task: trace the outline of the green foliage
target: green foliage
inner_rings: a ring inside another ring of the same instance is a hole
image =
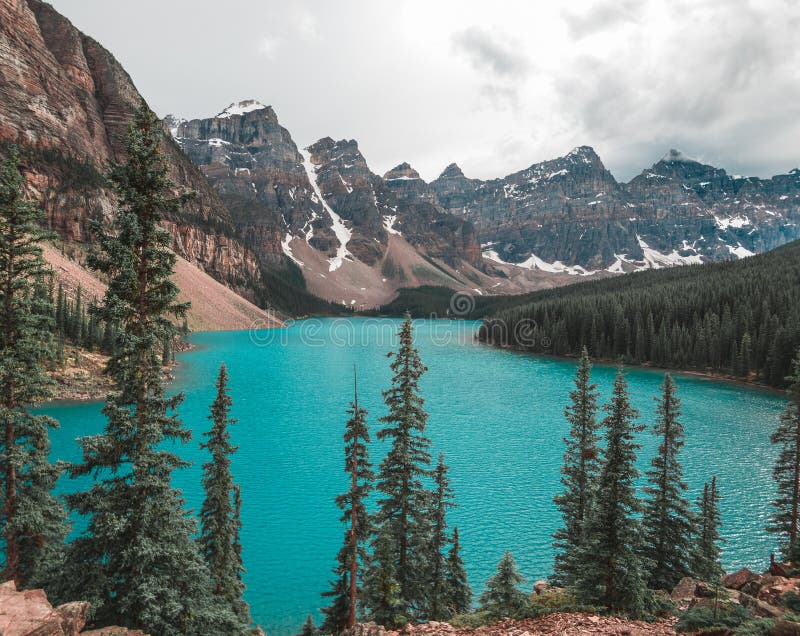
[[[800,594],[792,591],[789,591],[784,593],[780,599],[780,603],[785,607],[795,613],[800,612]]]
[[[309,613],[298,635],[299,636],[316,636],[321,632],[316,627],[312,617]]]
[[[580,568],[576,575],[574,590],[580,602],[589,605],[600,605],[614,612],[623,612],[636,617],[644,616],[651,610],[652,594],[647,590],[644,569],[646,564],[640,555],[641,543],[641,526],[637,517],[641,509],[635,493],[635,482],[639,476],[636,466],[636,452],[640,446],[634,442],[634,434],[642,431],[644,427],[636,423],[638,413],[630,404],[626,381],[621,367],[615,381],[611,403],[605,406],[607,416],[604,421],[606,445],[583,541],[578,551]]]
[[[378,420],[385,426],[377,434],[378,440],[391,442],[390,450],[380,464],[376,488],[380,496],[375,517],[379,535],[390,539],[390,550],[386,553],[396,565],[395,576],[399,584],[404,614],[414,616],[424,610],[426,602],[427,543],[431,526],[429,511],[430,494],[425,488],[422,480],[431,475],[429,449],[431,442],[424,434],[428,416],[423,407],[424,403],[419,390],[419,380],[426,370],[413,343],[413,324],[408,314],[399,332],[400,345],[390,366],[393,372],[392,387],[382,395],[390,413]]]
[[[322,610],[326,617],[321,627],[324,633],[336,634],[355,624],[358,594],[359,567],[369,559],[363,547],[371,533],[371,525],[365,503],[371,491],[374,476],[369,458],[368,445],[371,440],[366,420],[367,411],[359,406],[356,379],[354,370],[354,398],[347,412],[350,416],[345,426],[344,439],[344,469],[349,478],[349,488],[347,492],[336,497],[336,503],[342,512],[341,520],[346,526],[343,545],[337,556],[337,562],[331,587],[323,596],[333,598],[332,604]]]
[[[3,496],[0,527],[2,531],[3,577],[15,581],[19,587],[48,584],[52,569],[57,569],[62,555],[61,546],[67,530],[66,512],[51,493],[62,470],[48,461],[50,448],[49,429],[57,426],[57,422],[49,417],[32,414],[30,409],[51,397],[51,382],[45,372],[45,366],[52,353],[51,321],[52,311],[45,285],[45,278],[49,273],[39,243],[49,236],[39,228],[42,214],[34,204],[23,200],[24,180],[18,169],[18,154],[12,146],[0,164],[0,429],[0,478]]]
[[[564,525],[554,533],[555,554],[552,581],[555,585],[568,586],[573,584],[579,567],[578,552],[583,540],[584,527],[591,507],[591,492],[599,470],[598,425],[596,419],[598,394],[596,384],[591,383],[591,365],[587,351],[584,347],[574,382],[576,387],[570,394],[571,404],[566,407],[565,416],[570,424],[569,436],[563,439],[566,446],[563,458],[561,483],[564,487],[564,491],[553,499],[561,513]]]
[[[693,577],[715,584],[719,583],[724,573],[720,560],[721,551],[719,545],[720,541],[719,528],[721,524],[719,509],[720,496],[717,490],[716,477],[713,477],[710,483],[705,483],[703,494],[697,501],[698,519],[692,548],[690,556],[689,567]]]
[[[646,472],[648,485],[644,487],[646,498],[643,511],[643,539],[642,554],[650,563],[648,583],[651,589],[672,590],[679,580],[689,573],[687,558],[689,552],[692,523],[688,500],[683,496],[688,487],[683,480],[683,469],[679,459],[679,454],[684,442],[683,426],[680,421],[680,400],[677,396],[677,388],[670,375],[666,374],[661,390],[662,396],[656,399],[658,404],[656,421],[653,431],[660,439],[657,455],[651,461],[652,468]]]
[[[782,544],[782,551],[787,560],[796,561],[800,559],[800,538],[797,533],[800,522],[800,349],[798,349],[792,365],[792,375],[786,379],[790,382],[788,393],[789,401],[780,418],[778,426],[771,436],[771,442],[779,447],[779,451],[773,469],[773,475],[777,488],[776,498],[772,501],[773,511],[766,529],[778,536]]]
[[[392,544],[392,538],[386,533],[378,533],[375,539],[373,558],[365,573],[363,599],[365,610],[364,614],[367,619],[391,629],[403,624],[408,620],[405,612],[406,604],[401,595],[401,587],[396,577],[395,560],[395,551]]]
[[[73,476],[95,476],[96,482],[87,490],[67,496],[71,510],[87,518],[86,530],[69,546],[68,565],[64,572],[62,592],[67,599],[81,598],[92,601],[95,623],[141,628],[157,636],[177,634],[242,634],[242,622],[211,592],[210,575],[194,539],[196,524],[186,511],[181,493],[170,485],[172,472],[187,465],[171,448],[190,439],[190,432],[184,429],[176,411],[184,396],[166,396],[161,366],[162,342],[178,333],[170,317],[181,319],[189,306],[177,302],[178,290],[170,278],[177,257],[171,250],[172,238],[159,224],[166,215],[178,211],[187,197],[175,197],[159,149],[162,136],[161,124],[142,101],[135,114],[126,143],[127,163],[114,165],[110,175],[120,206],[109,232],[96,223],[101,252],[92,255],[89,264],[107,277],[108,287],[97,317],[106,324],[118,324],[119,332],[107,370],[115,385],[102,410],[108,421],[102,434],[80,439],[84,461],[69,468]]]
[[[518,300],[515,306],[499,311],[480,328],[479,336],[483,341],[557,355],[578,355],[584,346],[594,358],[615,359],[621,356],[628,361],[666,367],[694,369],[745,376],[753,370],[762,381],[774,386],[784,386],[794,352],[800,344],[800,240],[767,253],[737,261],[637,273],[540,292]],[[519,326],[523,322],[536,325],[538,337],[533,341],[520,341],[516,335],[526,332]]]
[[[719,607],[704,605],[697,605],[680,614],[678,623],[675,628],[678,633],[699,632],[706,630],[725,628],[734,629],[742,626],[753,618],[752,613],[741,605],[733,603],[720,603]]]
[[[237,421],[229,417],[232,401],[227,389],[228,379],[227,370],[223,362],[220,367],[216,384],[217,392],[209,418],[212,422],[212,427],[205,435],[207,441],[201,444],[201,448],[210,451],[211,461],[204,463],[202,480],[205,496],[200,512],[200,526],[199,547],[210,572],[213,593],[219,597],[241,621],[243,626],[250,623],[249,608],[243,600],[244,586],[242,579],[243,567],[239,537],[241,527],[239,489],[234,483],[231,471],[231,457],[237,448],[230,443],[229,426]]]
[[[447,532],[446,512],[448,508],[454,507],[453,495],[447,474],[448,468],[440,452],[437,465],[433,473],[435,487],[431,493],[430,512],[431,534],[425,546],[423,559],[427,566],[428,573],[426,617],[431,620],[446,620],[454,613],[450,607],[451,595],[449,584],[446,549],[451,540]]]
[[[495,574],[489,580],[484,591],[481,595],[479,612],[483,612],[495,619],[506,617],[516,617],[524,613],[528,603],[526,594],[517,587],[526,580],[518,571],[513,557],[510,552],[506,551],[500,560]]]
[[[468,582],[467,575],[460,553],[460,541],[458,528],[454,527],[451,544],[446,564],[446,581],[448,598],[447,607],[451,613],[457,615],[469,612],[472,606],[472,592]]]

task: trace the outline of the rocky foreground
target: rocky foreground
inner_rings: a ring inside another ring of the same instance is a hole
[[[425,624],[409,625],[398,631],[390,631],[371,623],[358,625],[347,633],[347,636],[512,636],[581,636],[590,634],[628,636],[670,636],[675,634],[674,625],[677,619],[664,619],[653,623],[629,620],[617,617],[604,617],[583,613],[554,613],[542,617],[519,620],[506,619],[490,625],[474,628],[456,628],[447,623],[432,622]]]
[[[13,581],[0,584],[0,636],[75,636],[79,634],[95,636],[145,636],[144,632],[114,626],[86,631],[82,631],[88,618],[89,602],[70,602],[54,608],[48,600],[44,590],[35,590],[17,591]]]
[[[790,576],[786,566],[774,562],[768,571],[760,574],[745,568],[723,577],[723,588],[716,590],[707,583],[687,577],[681,580],[671,593],[662,592],[674,605],[678,613],[700,606],[727,605],[740,605],[748,609],[755,618],[773,619],[767,633],[771,636],[800,636],[800,624],[790,606],[800,593],[800,577]],[[374,623],[359,624],[346,632],[346,636],[581,636],[587,635],[630,636],[674,636],[678,618],[674,616],[665,617],[653,622],[634,621],[619,617],[572,612],[557,612],[540,617],[516,620],[508,619],[480,627],[458,627],[441,622],[407,625],[399,630],[389,630]],[[116,627],[109,627],[84,631],[89,609],[88,602],[72,602],[53,607],[43,590],[17,591],[13,582],[0,583],[0,636],[146,636],[142,631]],[[534,586],[537,595],[553,591],[543,581]],[[713,631],[717,634],[734,634],[731,630]]]

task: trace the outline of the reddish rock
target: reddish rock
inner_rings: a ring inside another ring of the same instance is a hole
[[[762,581],[762,586],[757,594],[757,598],[774,605],[779,605],[782,595],[789,591],[798,592],[798,579],[794,580],[779,576],[766,576]]]
[[[141,97],[128,74],[106,49],[80,31],[48,4],[39,0],[0,0],[0,142],[14,142],[22,148],[23,167],[29,196],[45,209],[49,226],[68,241],[92,242],[88,220],[94,216],[107,217],[115,210],[114,197],[101,178],[108,161],[124,159],[124,141],[132,114]],[[163,146],[168,170],[179,191],[194,191],[196,195],[169,227],[175,238],[174,249],[188,260],[233,289],[251,289],[261,274],[255,255],[237,237],[227,208],[196,166],[180,150],[169,136]]]
[[[79,602],[66,604],[55,608],[50,604],[44,591],[39,589],[33,590],[17,591],[14,582],[10,581],[0,585],[0,633],[4,636],[76,636],[84,626],[89,607],[88,603]]]
[[[744,568],[736,572],[727,575],[723,577],[723,585],[727,588],[739,590],[747,583],[754,580],[760,580],[762,575],[757,574],[746,568]]]

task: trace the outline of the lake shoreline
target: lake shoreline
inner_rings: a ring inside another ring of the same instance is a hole
[[[672,367],[661,367],[646,363],[644,364],[625,363],[623,368],[686,376],[698,379],[732,385],[778,396],[786,396],[786,390],[753,380],[748,380],[720,373],[690,369],[684,369]],[[578,361],[578,357],[573,355],[560,355],[526,351],[515,347],[487,342],[480,340],[476,336],[475,341],[482,345],[492,348],[502,350],[533,357],[563,361]],[[592,364],[608,367],[618,366],[615,360],[604,358],[591,358]]]

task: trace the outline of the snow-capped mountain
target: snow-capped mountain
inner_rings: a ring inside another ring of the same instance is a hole
[[[722,169],[700,163],[672,149],[663,158],[628,183],[617,182],[591,147],[582,146],[555,160],[539,163],[504,178],[486,181],[467,179],[453,163],[431,185],[444,209],[475,222],[488,258],[541,269],[581,274],[602,271],[621,272],[639,268],[660,267],[741,257],[773,248],[800,236],[800,170],[766,179],[730,176]]]

